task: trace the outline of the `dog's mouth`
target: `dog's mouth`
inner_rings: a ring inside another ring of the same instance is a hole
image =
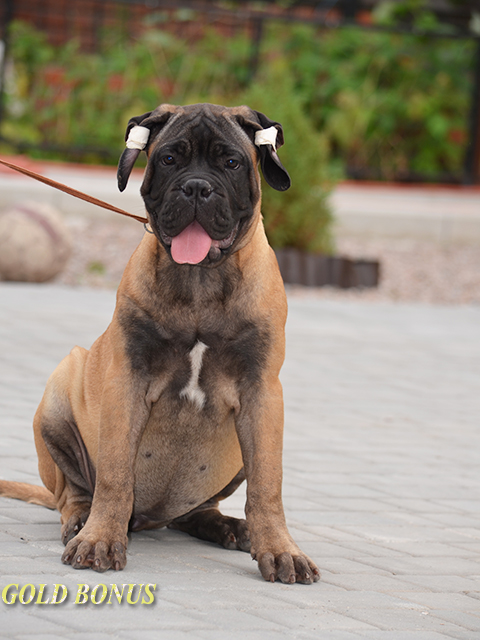
[[[220,259],[225,252],[231,247],[237,235],[239,223],[237,223],[228,236],[220,240],[213,240],[196,219],[175,237],[169,236],[163,232],[160,232],[161,239],[166,246],[170,248],[171,257],[177,264],[186,264],[197,265],[203,262],[208,256],[210,261],[214,262]]]

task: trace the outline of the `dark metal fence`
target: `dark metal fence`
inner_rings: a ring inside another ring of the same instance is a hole
[[[9,43],[8,36],[10,23],[15,19],[26,20],[47,33],[52,44],[61,45],[76,37],[80,41],[83,49],[93,51],[98,48],[102,34],[111,26],[121,24],[127,34],[134,37],[145,18],[159,11],[195,11],[195,21],[181,23],[181,28],[200,32],[204,26],[214,23],[221,26],[227,36],[239,29],[248,29],[251,40],[250,56],[248,61],[249,77],[253,79],[259,63],[264,24],[269,21],[300,22],[326,27],[337,28],[354,25],[366,30],[384,30],[397,33],[423,35],[427,38],[463,38],[475,40],[476,44],[474,78],[468,127],[469,133],[464,164],[463,181],[466,185],[480,183],[480,37],[473,35],[468,26],[479,0],[465,0],[459,5],[446,9],[444,4],[431,0],[432,8],[440,19],[456,27],[455,33],[421,33],[408,23],[390,29],[372,25],[369,13],[378,0],[305,0],[289,3],[287,7],[273,2],[266,2],[261,10],[248,2],[237,2],[234,8],[227,8],[224,4],[212,0],[1,0],[0,17],[0,139],[6,140],[2,136],[2,124],[4,117],[4,91],[5,65]],[[21,140],[14,143],[15,148],[23,151],[32,146]],[[79,155],[88,150],[79,150]]]

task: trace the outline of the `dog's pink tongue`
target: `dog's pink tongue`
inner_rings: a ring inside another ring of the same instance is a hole
[[[198,222],[194,221],[178,235],[172,238],[171,250],[171,254],[174,261],[180,264],[197,264],[204,260],[210,250],[212,241],[210,237]]]

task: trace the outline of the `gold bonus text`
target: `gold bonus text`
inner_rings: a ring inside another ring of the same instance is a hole
[[[98,584],[92,587],[83,583],[78,585],[75,595],[74,604],[85,604],[89,602],[98,605],[103,603],[110,604],[116,600],[119,604],[126,603],[130,605],[141,604],[149,605],[154,603],[156,584],[124,584],[117,586],[117,584]],[[34,585],[29,583],[22,585],[12,583],[5,586],[2,591],[2,599],[5,604],[10,605],[18,603],[23,605],[36,604],[40,605],[51,604],[62,604],[68,600],[69,592],[67,586],[63,584],[55,584],[50,587],[46,584]]]

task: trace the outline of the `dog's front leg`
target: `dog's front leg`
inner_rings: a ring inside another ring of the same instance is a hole
[[[252,557],[258,561],[259,568],[264,579],[274,582],[277,578],[285,583],[301,582],[309,584],[319,579],[319,570],[309,557],[300,550],[289,534],[286,524],[282,500],[283,399],[281,383],[277,378],[264,385],[262,390],[257,397],[245,398],[237,417],[237,431],[241,447],[247,482],[246,520],[250,533]]]
[[[90,568],[102,572],[110,568],[121,571],[126,564],[127,533],[134,500],[134,464],[138,446],[148,418],[149,412],[144,389],[134,389],[129,376],[117,376],[107,381],[102,394],[99,431],[95,490],[90,514],[85,526],[67,545],[61,561],[76,568]]]

